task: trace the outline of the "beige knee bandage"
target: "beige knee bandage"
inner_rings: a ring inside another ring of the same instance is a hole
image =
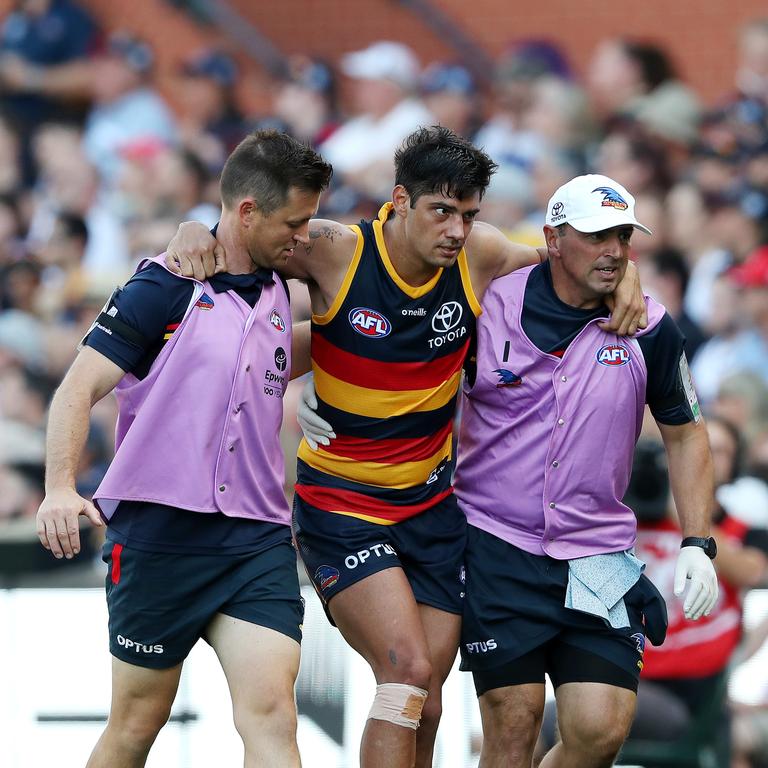
[[[396,683],[385,683],[377,686],[375,697],[368,718],[388,721],[400,726],[417,730],[423,707],[427,697],[427,691],[411,685]]]

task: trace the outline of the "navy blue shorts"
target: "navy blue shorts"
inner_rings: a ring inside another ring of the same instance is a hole
[[[548,673],[556,686],[563,682],[604,682],[636,690],[645,644],[643,616],[643,597],[638,586],[632,588],[624,598],[631,626],[615,630],[600,618],[564,606],[568,575],[568,561],[528,553],[495,536],[469,525],[466,558],[466,595],[461,644],[461,669],[473,671],[478,694],[492,687],[525,683],[544,682],[544,672]],[[522,671],[514,662],[518,659],[525,662]],[[568,659],[567,665],[558,663],[558,659]],[[497,685],[490,684],[496,678]]]
[[[200,637],[205,638],[206,627],[217,614],[223,614],[278,631],[300,642],[304,610],[298,580],[296,554],[286,527],[286,540],[255,554],[201,555],[146,552],[109,541],[104,544],[103,559],[108,565],[106,587],[109,618],[110,653],[118,659],[138,666],[161,669],[173,667],[182,662]]]
[[[319,509],[308,504],[297,495],[294,502],[293,529],[298,551],[316,591],[325,604],[340,591],[373,574],[391,567],[401,567],[409,581],[416,601],[450,613],[461,614],[463,609],[464,585],[464,552],[467,526],[465,517],[452,495],[419,515],[391,525],[380,525],[356,518]]]

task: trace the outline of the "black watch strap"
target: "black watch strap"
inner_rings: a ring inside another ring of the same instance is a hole
[[[711,537],[698,537],[690,536],[684,538],[681,542],[681,547],[693,546],[701,548],[710,559],[714,559],[717,553],[716,541]]]

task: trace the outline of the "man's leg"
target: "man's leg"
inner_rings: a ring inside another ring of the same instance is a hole
[[[163,725],[167,722],[179,683],[182,665],[162,670],[145,668],[130,664],[113,657],[112,662],[112,698],[109,720],[87,763],[87,768],[140,768],[144,766],[150,749]]]
[[[422,623],[427,641],[432,669],[428,697],[423,710],[421,722],[417,731],[415,768],[431,768],[435,740],[442,711],[442,687],[452,668],[457,652],[461,627],[461,619],[459,615],[446,612],[430,606],[421,604],[419,608]]]
[[[483,744],[479,764],[480,768],[530,768],[543,713],[545,698],[545,685],[540,683],[530,683],[491,689],[482,694],[479,699],[483,732]]]
[[[275,630],[219,613],[206,630],[206,638],[217,653],[227,679],[233,702],[234,721],[245,747],[245,768],[294,768],[301,765],[296,740],[297,718],[294,693],[294,687],[299,668],[300,646],[295,640]]]
[[[566,683],[559,686],[556,691],[559,732],[562,740],[542,759],[541,768],[608,768],[612,765],[630,729],[636,706],[636,694],[628,689],[601,683]]]
[[[337,594],[329,601],[329,611],[346,641],[366,659],[375,674],[377,693],[373,711],[367,722],[360,750],[361,768],[411,768],[415,765],[417,724],[420,718],[424,698],[419,690],[429,690],[432,671],[428,647],[420,613],[407,578],[401,568],[394,567],[374,573]],[[381,686],[391,683],[411,688],[385,688]]]

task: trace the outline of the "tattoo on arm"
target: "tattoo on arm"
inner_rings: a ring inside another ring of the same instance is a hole
[[[333,243],[337,238],[341,238],[343,233],[339,228],[325,225],[319,228],[309,230],[309,237],[310,241],[306,248],[307,253],[311,253],[312,250],[316,241],[321,238],[325,238],[329,240]]]
[[[390,649],[389,652],[389,659],[392,665],[395,666],[397,665],[397,657],[396,653],[394,649]]]

